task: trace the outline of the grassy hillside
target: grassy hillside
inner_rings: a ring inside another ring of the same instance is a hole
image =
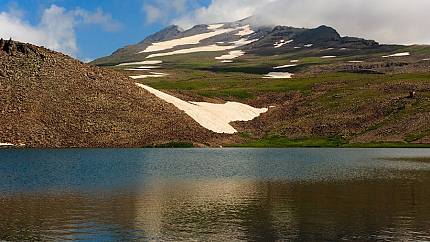
[[[276,55],[249,54],[234,60],[234,63],[221,63],[213,58],[226,52],[203,53],[169,56],[156,59],[163,61],[161,72],[170,74],[165,77],[141,79],[137,81],[187,100],[219,102],[230,101],[238,101],[258,107],[271,107],[269,112],[250,122],[238,122],[233,125],[241,132],[222,141],[223,146],[282,147],[300,146],[315,147],[325,146],[336,147],[366,147],[429,146],[430,141],[430,61],[422,60],[430,57],[430,46],[382,46],[380,47],[361,50],[351,49],[305,49],[290,51]],[[297,66],[279,70],[294,73],[293,79],[262,79],[263,75],[272,71],[275,66],[291,64],[290,60],[299,60]],[[410,52],[411,56],[382,58],[382,56],[400,52]],[[129,75],[136,74],[136,71],[125,71],[123,67],[111,67]],[[329,55],[338,56],[327,60],[320,57]],[[408,97],[411,91],[416,91],[415,97]],[[364,61],[361,63],[352,63],[348,61]]]

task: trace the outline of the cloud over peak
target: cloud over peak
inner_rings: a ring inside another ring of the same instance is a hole
[[[174,19],[173,22],[183,27],[189,27],[196,24],[232,21],[254,16],[255,24],[266,25],[282,25],[311,28],[324,24],[335,28],[343,35],[363,37],[373,39],[385,43],[413,44],[415,43],[430,44],[430,23],[428,19],[428,11],[430,7],[430,0],[411,0],[407,1],[401,0],[234,0],[213,0],[208,6],[195,8],[192,12],[186,13]]]
[[[145,14],[146,18],[146,22],[150,24],[157,22],[165,23],[172,19],[177,17],[183,15],[192,8],[197,6],[195,0],[155,0],[152,2],[143,1],[143,7],[142,9]]]

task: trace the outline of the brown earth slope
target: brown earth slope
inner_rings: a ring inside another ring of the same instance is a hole
[[[173,106],[160,100],[146,91],[135,86],[129,78],[117,72],[88,65],[62,54],[29,44],[0,40],[0,142],[11,143],[28,147],[139,147],[176,141],[191,142],[201,144],[208,142],[217,135],[203,128],[185,114]]]

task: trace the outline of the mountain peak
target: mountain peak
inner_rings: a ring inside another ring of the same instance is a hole
[[[172,25],[146,38],[146,39],[135,45],[125,47],[114,52],[112,56],[99,59],[93,62],[93,64],[104,65],[117,64],[123,62],[134,61],[138,61],[142,59],[197,52],[210,52],[235,49],[254,53],[279,54],[289,51],[298,50],[302,48],[354,48],[368,48],[379,44],[374,41],[348,37],[342,37],[334,28],[324,25],[311,29],[286,26],[263,26],[258,24],[258,17],[251,16],[239,21],[213,24],[200,24],[186,30],[182,30],[177,25]]]
[[[323,25],[322,25],[318,27],[313,29],[309,29],[309,30],[304,32],[297,37],[297,41],[300,41],[312,43],[316,44],[324,42],[334,41],[338,41],[342,40],[340,35],[334,28]]]
[[[183,29],[176,25],[171,25],[167,27],[158,32],[154,33],[154,34],[149,36],[144,40],[139,43],[140,44],[148,40],[155,42],[157,41],[161,41],[166,39],[173,38],[182,32],[183,32]]]

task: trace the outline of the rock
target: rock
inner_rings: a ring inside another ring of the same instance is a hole
[[[2,49],[9,54],[14,55],[17,49],[16,43],[11,39],[7,40],[9,41],[6,41]]]
[[[31,51],[31,49],[25,44],[21,44],[17,46],[17,50],[22,53],[25,54],[29,54]]]
[[[303,43],[323,44],[327,43],[331,41],[340,41],[341,37],[339,33],[334,29],[330,27],[324,25],[317,28],[307,30],[300,34],[295,38],[296,42]]]
[[[93,72],[90,72],[86,73],[86,76],[91,79],[94,80],[97,78],[96,74]]]
[[[10,55],[15,55],[19,53],[25,54],[26,55],[32,53],[36,53],[36,52],[30,44],[22,43],[14,41],[11,39],[6,41],[2,39],[0,39],[0,51],[3,51]]]

